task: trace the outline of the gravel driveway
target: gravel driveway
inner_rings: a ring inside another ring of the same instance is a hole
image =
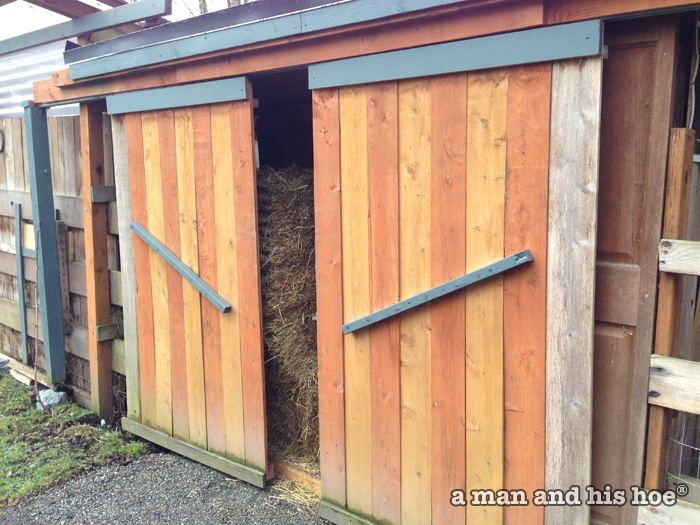
[[[236,481],[221,473],[177,455],[169,453],[153,453],[125,466],[107,465],[48,490],[13,507],[0,509],[0,524],[93,524],[97,525],[118,524],[178,524],[189,525],[230,524],[301,525],[330,524],[325,519],[305,515],[293,504],[274,498],[274,492],[269,489],[263,490],[240,481]]]

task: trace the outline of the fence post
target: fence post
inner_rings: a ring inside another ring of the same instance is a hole
[[[38,270],[37,279],[39,287],[41,316],[46,369],[49,382],[54,383],[64,382],[66,377],[62,308],[54,204],[46,110],[24,102],[24,112],[32,206],[33,221],[35,233]]]

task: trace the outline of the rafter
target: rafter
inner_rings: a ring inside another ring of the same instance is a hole
[[[73,19],[85,16],[100,11],[100,10],[92,6],[85,4],[78,0],[25,0],[32,4]]]

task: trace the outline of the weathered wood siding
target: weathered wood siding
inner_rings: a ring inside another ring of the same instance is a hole
[[[132,219],[142,225],[231,305],[230,312],[222,313],[141,239],[134,235],[134,255],[138,333],[138,366],[127,367],[127,380],[140,383],[140,422],[160,432],[263,472],[267,470],[267,453],[256,192],[251,98],[237,102],[127,114],[125,120]]]
[[[78,116],[49,118],[48,123],[53,189],[60,220],[66,224],[66,235],[70,300],[72,320],[72,333],[66,336],[66,352],[72,356],[68,361],[69,382],[89,396],[78,396],[79,400],[89,402],[90,377],[85,363],[79,365],[74,358],[89,361],[87,322],[87,297],[82,200],[82,182],[80,121]],[[31,221],[32,215],[28,166],[23,119],[0,119],[0,127],[5,137],[5,148],[0,154],[0,297],[0,324],[7,333],[15,333],[20,330],[15,242],[14,202],[22,203],[23,228],[23,246],[34,249],[34,232]],[[110,274],[110,302],[112,306],[114,322],[120,314],[122,303],[116,203],[110,203],[108,218],[108,255]],[[29,337],[35,338],[34,296],[36,279],[36,260],[25,258],[25,292],[27,308]],[[104,116],[105,173],[107,185],[114,185],[111,139],[108,117]],[[125,374],[123,338],[112,342],[112,370]],[[0,345],[0,352],[21,359],[14,347],[14,338],[7,336]],[[43,340],[39,321],[39,343]]]
[[[563,463],[555,445],[573,432],[590,448],[590,425],[595,231],[600,90],[552,116],[552,92],[576,88],[579,74],[600,87],[600,58],[363,85],[314,91],[317,218],[317,253],[319,312],[319,365],[322,485],[326,516],[337,521],[346,512],[380,523],[544,523],[544,507],[452,506],[452,490],[526,489],[531,503],[534,490],[546,487],[545,472],[561,472],[563,479],[581,481],[578,466]],[[533,250],[534,262],[368,328],[342,336],[341,325],[525,249]],[[560,386],[554,374],[546,375],[547,346],[560,339],[558,320],[580,335],[581,366],[588,372]],[[551,311],[556,298],[565,298],[566,281],[554,274],[564,261],[575,262],[586,277],[578,293],[584,307],[566,320]],[[567,131],[559,126],[567,112],[584,117],[570,119],[586,133],[579,136],[584,157],[567,148]],[[580,180],[568,180],[586,194],[585,203],[566,200],[562,167],[576,165]],[[563,427],[546,428],[545,406],[586,406],[561,417]],[[546,466],[545,443],[552,443],[552,459]],[[577,512],[566,509],[566,519],[579,523]],[[553,240],[557,242],[554,260],[547,251]],[[559,193],[550,201],[552,183]]]

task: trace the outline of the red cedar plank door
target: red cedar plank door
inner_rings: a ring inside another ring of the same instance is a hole
[[[345,414],[343,337],[341,327],[343,323],[343,313],[340,172],[340,123],[339,94],[337,88],[313,91],[314,156],[317,294],[318,324],[318,358],[320,449],[320,456],[323,499],[344,508],[346,500],[345,467]]]
[[[399,202],[398,169],[398,89],[396,81],[367,86],[368,196],[369,200],[370,296],[370,308],[373,312],[399,302]],[[370,354],[371,386],[373,515],[379,522],[399,523],[401,518],[400,387],[399,376],[400,342],[400,316],[395,317],[370,327]]]
[[[171,375],[173,414],[173,432],[175,437],[183,441],[189,442],[189,414],[187,384],[187,373],[185,347],[184,312],[183,283],[182,277],[172,266],[167,265],[167,276],[171,353]],[[165,241],[166,246],[176,257],[181,258],[180,228],[177,169],[177,162],[175,140],[175,126],[173,110],[158,111],[158,124],[160,148],[160,162],[161,168]]]
[[[196,106],[193,111],[193,145],[195,169],[195,184],[199,249],[200,277],[215,290],[219,289],[216,260],[215,207],[213,177],[213,160],[210,115],[209,106]],[[205,394],[207,413],[207,433],[209,450],[223,456],[226,449],[224,425],[223,394],[219,318],[219,311],[211,302],[203,298],[201,302],[202,314],[202,326],[205,372]]]
[[[136,269],[138,329],[139,337],[139,365],[141,392],[142,420],[143,424],[155,428],[156,422],[155,383],[155,362],[153,324],[153,314],[149,246],[134,233],[134,252]],[[141,224],[144,228],[148,229],[144,159],[141,119],[140,113],[126,114],[127,141],[132,210],[132,220]]]
[[[248,100],[231,103],[231,127],[234,175],[234,205],[236,220],[236,239],[239,287],[240,330],[246,464],[267,471],[267,443],[262,325],[262,301],[261,296],[256,177],[253,130],[252,87],[248,84]]]
[[[528,499],[532,503],[533,491],[544,488],[545,427],[545,379],[547,214],[548,194],[549,133],[552,65],[547,64],[511,68],[509,75],[507,149],[505,247],[506,257],[524,249],[531,249],[534,259],[533,263],[504,273],[504,347],[505,457],[504,488],[511,490],[526,490]],[[504,508],[505,525],[542,524],[544,519],[544,508],[531,505],[527,507],[513,506]]]
[[[466,490],[465,370],[466,318],[465,292],[458,292],[433,302],[431,309],[432,330],[431,341],[433,411],[432,416],[432,468],[433,524],[465,524],[465,507],[455,507],[450,504],[451,490]],[[465,238],[466,234],[466,118],[467,78],[466,73],[435,78],[432,82],[432,120],[431,249],[432,287],[465,274],[466,262]]]

